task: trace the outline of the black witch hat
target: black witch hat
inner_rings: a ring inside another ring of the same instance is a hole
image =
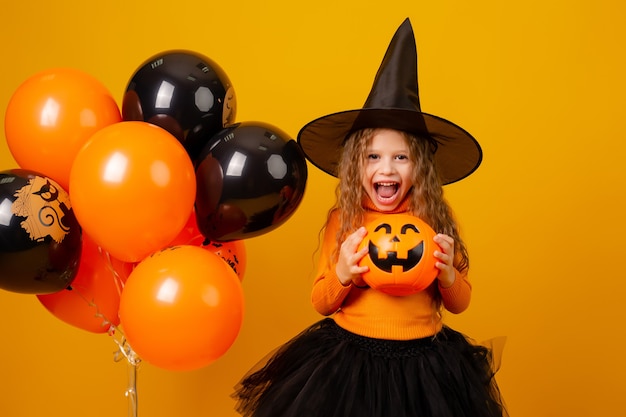
[[[482,151],[476,139],[461,127],[443,118],[422,112],[420,108],[417,74],[417,53],[413,30],[408,17],[397,30],[389,46],[377,73],[372,88],[363,108],[335,113],[321,117],[306,124],[298,133],[298,140],[308,160],[322,170],[333,176],[337,176],[337,166],[344,142],[351,133],[364,128],[390,128],[411,133],[421,138],[432,141],[436,146],[435,159],[443,184],[448,184],[465,178],[477,169],[482,159]]]

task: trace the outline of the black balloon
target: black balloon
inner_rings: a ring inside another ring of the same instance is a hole
[[[122,116],[124,120],[145,121],[162,127],[178,139],[186,149],[193,161],[207,141],[224,127],[234,122],[236,113],[236,97],[229,78],[221,67],[208,57],[192,51],[174,50],[160,53],[148,59],[134,73],[127,86],[122,105]]]
[[[293,214],[300,203],[304,193],[307,177],[307,167],[305,157],[299,145],[280,129],[263,122],[242,122],[226,128],[214,136],[205,146],[196,163],[196,176],[197,188],[195,209],[198,228],[205,237],[212,240],[225,241],[249,238],[269,232],[282,224]]]
[[[60,291],[68,287],[76,276],[81,253],[82,235],[80,227],[71,208],[68,194],[54,181],[38,173],[29,170],[15,169],[0,172],[0,288],[12,292],[32,294],[47,294]]]

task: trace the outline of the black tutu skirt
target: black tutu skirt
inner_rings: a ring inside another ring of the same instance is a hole
[[[376,339],[356,335],[341,328],[329,317],[316,323],[282,346],[258,367],[243,378],[235,389],[236,410],[244,416],[255,417],[499,417],[507,416],[494,376],[496,368],[493,364],[492,349],[472,343],[466,336],[446,326],[435,336],[422,339],[403,341]]]

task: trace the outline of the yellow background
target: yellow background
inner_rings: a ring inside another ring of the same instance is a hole
[[[34,72],[57,66],[76,67],[92,74],[109,88],[119,103],[132,72],[149,56],[168,49],[190,49],[209,56],[223,67],[234,85],[238,100],[237,121],[256,120],[272,123],[294,136],[303,124],[326,113],[361,107],[392,34],[405,17],[411,17],[418,45],[422,110],[450,119],[473,133],[484,148],[484,163],[474,175],[445,189],[458,215],[472,256],[473,304],[461,316],[445,316],[449,324],[478,340],[504,335],[508,338],[498,379],[512,416],[609,416],[624,413],[626,363],[623,302],[626,286],[624,267],[626,144],[623,130],[626,90],[624,78],[625,6],[616,0],[529,0],[522,2],[442,0],[330,1],[169,1],[155,0],[87,2],[30,0],[5,2],[0,13],[1,58],[0,105],[2,115],[15,88]],[[309,289],[319,228],[333,199],[334,180],[311,166],[305,197],[297,213],[276,231],[247,240],[248,265],[244,283],[246,314],[242,331],[230,350],[211,366],[192,372],[170,372],[142,363],[138,373],[139,416],[234,416],[231,387],[262,356],[319,318],[309,305]],[[116,347],[111,337],[75,329],[47,313],[34,296],[0,291],[0,417],[62,416],[110,417],[128,415],[128,365],[112,360]],[[16,168],[4,140],[0,142],[0,169]]]

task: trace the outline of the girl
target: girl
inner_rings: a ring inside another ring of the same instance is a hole
[[[326,222],[318,269],[312,292],[312,302],[315,309],[326,318],[313,325],[279,349],[263,368],[245,377],[234,396],[239,399],[238,411],[247,417],[492,417],[506,415],[495,380],[490,349],[472,344],[465,336],[443,324],[441,311],[462,312],[469,306],[471,289],[467,274],[469,266],[468,255],[450,208],[443,197],[442,185],[464,178],[478,167],[482,154],[477,142],[465,131],[448,121],[421,112],[417,98],[415,44],[408,18],[395,35],[379,70],[371,93],[362,109],[332,114],[313,121],[301,130],[298,139],[309,160],[324,171],[338,176],[337,201]],[[368,267],[358,266],[368,248],[357,250],[366,233],[364,224],[386,214],[407,212],[419,216],[439,232],[434,239],[442,250],[436,252],[438,277],[427,290],[404,296],[392,296],[368,287],[361,277]]]

